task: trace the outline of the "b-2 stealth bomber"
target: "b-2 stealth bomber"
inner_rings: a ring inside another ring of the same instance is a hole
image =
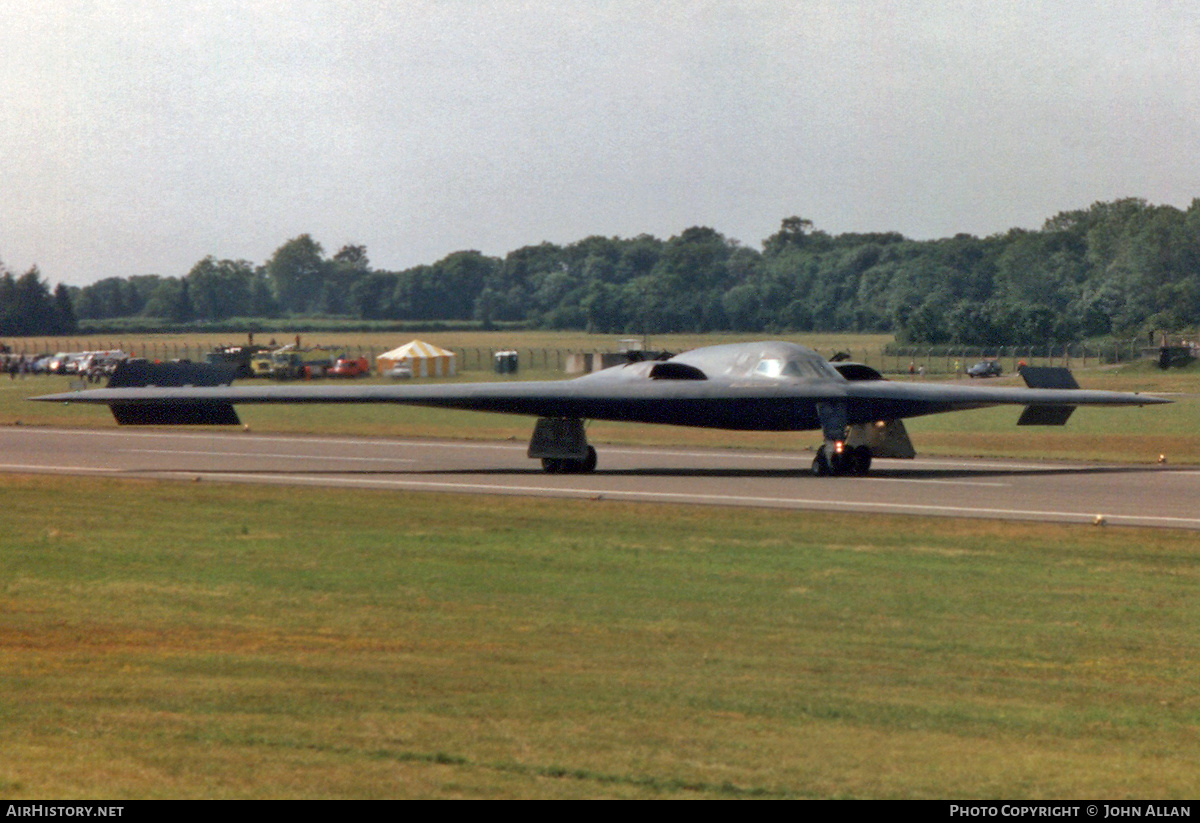
[[[107,388],[37,397],[42,401],[109,405],[118,423],[139,425],[240,424],[234,405],[298,403],[388,403],[529,415],[538,418],[527,454],[550,473],[592,472],[597,466],[596,450],[586,440],[585,420],[623,421],[748,431],[821,431],[824,439],[811,465],[816,475],[865,475],[873,458],[912,458],[915,454],[902,420],[909,417],[1003,405],[1025,406],[1019,425],[1063,425],[1076,406],[1143,406],[1171,401],[1144,394],[1080,389],[1066,368],[1023,368],[1027,387],[984,387],[941,382],[899,382],[886,380],[875,370],[861,364],[828,362],[812,349],[788,342],[757,342],[700,348],[664,359],[632,362],[573,379],[553,381],[351,386],[292,386],[152,385],[154,378],[118,371]]]

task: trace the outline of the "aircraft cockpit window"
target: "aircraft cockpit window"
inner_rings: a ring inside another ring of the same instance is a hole
[[[816,379],[829,378],[827,374],[816,364],[803,360],[796,360],[762,359],[755,370],[756,374],[773,378],[784,376],[798,378]]]
[[[823,379],[837,379],[840,375],[836,369],[828,362],[823,360],[815,362],[810,361],[805,364],[808,370],[816,377]]]
[[[778,377],[783,373],[784,367],[784,361],[773,359],[762,359],[756,368],[756,373],[767,377]]]

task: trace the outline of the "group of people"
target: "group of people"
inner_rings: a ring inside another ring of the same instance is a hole
[[[24,375],[32,373],[33,358],[28,357],[24,355],[0,354],[3,362],[3,371],[8,373],[10,379],[15,380],[18,375]]]

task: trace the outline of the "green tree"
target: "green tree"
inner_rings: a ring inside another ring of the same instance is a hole
[[[251,282],[255,276],[252,266],[248,261],[217,260],[210,255],[197,263],[185,278],[193,316],[202,320],[215,321],[249,314],[251,307]]]
[[[64,284],[60,283],[55,287],[53,295],[54,326],[48,333],[55,334],[72,334],[76,332],[78,325],[74,310],[71,289]]]
[[[162,278],[148,298],[142,312],[143,316],[153,318],[161,318],[174,322],[185,322],[192,319],[192,308],[186,282],[178,278]]]
[[[47,283],[42,279],[39,268],[35,265],[24,274],[14,278],[13,274],[0,264],[0,321],[0,334],[8,336],[21,336],[55,334],[63,333],[67,328],[64,324],[67,320],[58,312]]]
[[[782,220],[780,230],[763,241],[764,254],[772,256],[778,255],[786,251],[804,249],[808,242],[813,231],[813,221],[796,216],[792,216]]]
[[[328,267],[323,255],[323,248],[306,233],[288,241],[278,248],[266,265],[267,275],[271,282],[281,311],[294,314],[305,314],[314,311],[321,295],[321,290]]]

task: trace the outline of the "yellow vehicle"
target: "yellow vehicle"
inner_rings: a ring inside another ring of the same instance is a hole
[[[272,370],[272,356],[270,352],[264,352],[253,356],[250,363],[251,372],[254,377],[261,378],[266,378],[271,376]]]

